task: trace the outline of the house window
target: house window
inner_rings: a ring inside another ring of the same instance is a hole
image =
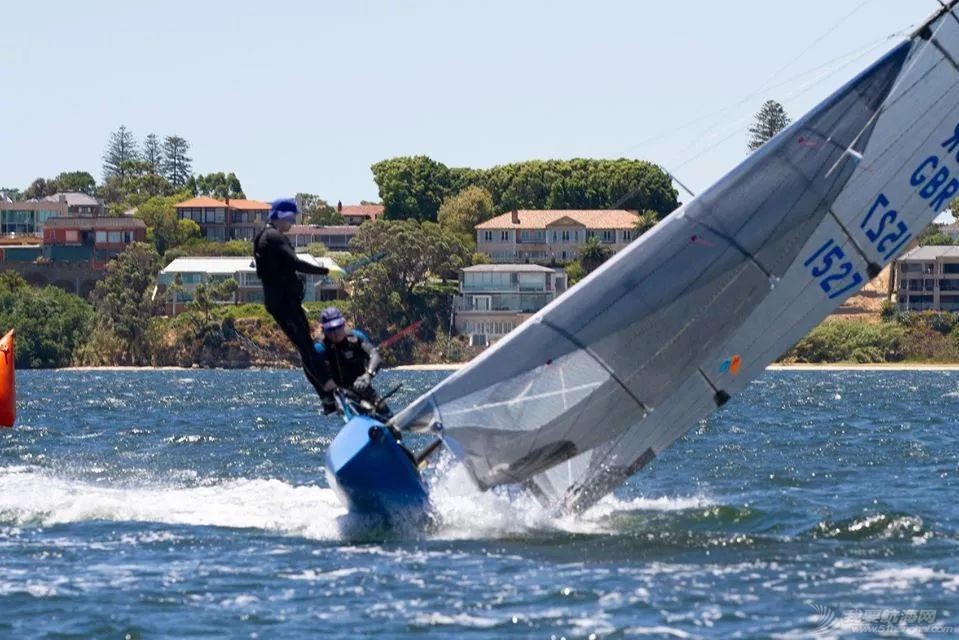
[[[124,231],[123,234],[123,242],[128,244],[133,242],[133,232],[129,231]]]
[[[508,242],[510,239],[509,235],[509,231],[501,231],[501,241],[506,242]]]
[[[484,240],[487,242],[492,242],[493,240],[493,232],[491,231],[485,231],[484,234]]]
[[[121,242],[121,232],[108,232],[108,242],[111,243],[116,244]]]
[[[473,310],[480,311],[489,311],[491,307],[491,296],[473,296]]]
[[[95,238],[97,243],[107,243],[107,231],[96,231]]]
[[[546,241],[546,231],[533,231],[525,230],[520,232],[520,237],[522,242],[531,242],[542,243]]]
[[[565,242],[569,242],[570,240],[570,232],[568,231],[562,231],[562,241]]]
[[[67,230],[65,234],[65,242],[78,242],[79,240],[78,235],[78,231],[74,230]]]
[[[632,231],[626,230],[624,230],[622,234],[622,238],[623,242],[628,242],[632,240]]]
[[[605,243],[611,243],[615,242],[615,232],[612,230],[603,230],[602,241]]]

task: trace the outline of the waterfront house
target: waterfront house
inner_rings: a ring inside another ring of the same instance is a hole
[[[624,210],[513,210],[476,226],[477,250],[488,255],[494,263],[527,262],[565,262],[576,259],[579,254],[579,248],[593,236],[615,253],[629,244],[637,235],[635,224],[639,218],[635,212]]]
[[[54,216],[45,221],[42,228],[42,243],[16,244],[17,238],[5,238],[0,248],[0,269],[15,271],[34,286],[53,285],[71,293],[85,297],[89,295],[98,280],[103,277],[106,264],[133,243],[146,241],[146,225],[142,220],[127,218],[64,217]]]
[[[384,210],[384,205],[378,205],[365,204],[357,205],[343,205],[340,201],[337,204],[337,212],[342,215],[347,225],[358,226],[368,221],[374,221],[383,217]]]
[[[43,198],[43,202],[66,202],[67,206],[67,211],[64,215],[71,217],[99,217],[104,215],[104,207],[103,203],[94,197],[84,193],[78,192],[59,192]]]
[[[55,217],[63,217],[68,215],[68,204],[66,199],[58,199],[54,201],[45,200],[15,201],[0,200],[0,232],[6,237],[20,237],[25,236],[34,237],[38,241],[46,221]]]
[[[516,327],[527,318],[547,305],[567,288],[567,277],[565,271],[532,264],[484,264],[460,269],[459,294],[455,306],[455,317],[454,326],[459,334],[468,336],[471,345],[485,346],[495,341]]]
[[[945,246],[929,245],[914,248],[908,251],[895,261],[895,296],[899,310],[959,312],[959,246]]]
[[[257,230],[265,224],[270,210],[269,203],[256,200],[242,199],[230,199],[220,200],[205,196],[199,196],[175,205],[178,219],[189,219],[195,221],[200,227],[203,238],[214,241],[243,240],[252,240]]]
[[[47,220],[43,230],[43,246],[44,258],[52,262],[88,262],[92,268],[102,268],[105,264],[127,248],[132,242],[146,242],[146,224],[138,218],[118,217],[58,217]]]
[[[293,225],[287,235],[294,247],[305,247],[314,243],[321,243],[331,251],[349,251],[349,243],[359,230],[358,226],[342,225]]]

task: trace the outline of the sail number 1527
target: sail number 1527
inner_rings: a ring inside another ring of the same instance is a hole
[[[830,299],[838,298],[864,282],[864,276],[856,270],[852,261],[846,260],[846,254],[831,238],[822,245],[804,262],[804,266],[810,269],[810,273]]]

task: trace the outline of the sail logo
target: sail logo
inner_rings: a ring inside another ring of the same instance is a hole
[[[730,373],[735,376],[739,372],[741,364],[741,357],[738,355],[733,355],[722,362],[719,369],[720,374]]]
[[[929,200],[929,206],[937,213],[945,208],[948,203],[959,191],[959,182],[945,161],[953,154],[959,162],[959,154],[957,150],[959,146],[959,124],[957,124],[951,136],[940,144],[941,148],[945,150],[946,158],[941,158],[937,155],[931,155],[923,160],[916,168],[910,177],[910,184],[917,189],[918,195],[925,200]]]

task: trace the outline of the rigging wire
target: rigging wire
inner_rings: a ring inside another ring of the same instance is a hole
[[[879,46],[901,34],[894,34],[874,42],[867,47],[846,55],[835,58],[798,76],[784,80],[769,88],[775,88],[794,83],[798,79],[811,73],[825,69],[824,71],[791,91],[785,94],[784,99],[792,99],[808,92],[818,85],[867,55]],[[731,132],[718,139],[714,138],[719,134],[714,132],[709,137],[716,139],[713,143],[703,147],[703,138],[697,137],[693,142],[677,152],[671,161],[676,169],[690,163],[733,136],[742,133],[746,124],[755,117],[752,113],[743,113],[733,120],[727,120],[723,129]],[[687,156],[687,152],[695,147],[699,151],[692,156]]]
[[[729,132],[716,139],[717,134],[712,135],[713,141],[703,147],[703,139],[698,139],[682,149],[672,161],[674,169],[682,168],[697,160],[736,135],[741,135],[749,122],[755,117],[751,114],[742,114],[738,118],[727,123],[727,127],[723,128]],[[785,99],[791,99],[809,92],[817,85],[823,82],[857,60],[853,59],[815,78],[785,95]],[[685,153],[694,148],[697,152],[689,156]]]
[[[769,90],[789,83],[817,70],[830,65],[843,58],[853,56],[851,61],[861,57],[880,44],[892,39],[905,35],[913,28],[912,26],[876,40],[865,46],[838,56],[817,66],[774,84],[769,84],[774,80],[781,77],[782,72],[790,67],[830,34],[864,5],[873,0],[864,0],[854,11],[849,13],[838,23],[808,46],[798,55],[785,64],[767,79],[755,90],[737,101],[713,111],[696,117],[674,128],[654,134],[637,142],[625,149],[622,155],[654,141],[664,138],[704,120],[722,115],[753,100]]]
[[[722,120],[722,116],[754,99],[765,92],[789,84],[825,68],[829,70],[787,95],[787,99],[803,94],[849,65],[865,56],[882,44],[910,33],[914,25],[874,41],[864,47],[836,57],[826,62],[784,80],[780,79],[783,72],[805,56],[843,24],[873,0],[863,0],[759,85],[757,89],[738,101],[707,114],[699,116],[676,127],[650,136],[629,147],[617,155],[626,156],[636,149],[667,137],[707,120],[702,136],[694,136],[695,140],[680,151],[668,163],[674,171],[691,163],[743,131],[745,124],[755,115],[745,113],[731,122]],[[727,130],[731,123],[734,127],[730,132],[703,148],[703,135],[715,139],[717,132],[713,131],[717,125]],[[621,198],[615,206],[620,206],[635,194],[635,190]],[[691,156],[685,155],[692,147],[698,151]],[[692,194],[691,190],[681,183],[683,189]],[[671,179],[676,180],[674,175],[670,172]]]

